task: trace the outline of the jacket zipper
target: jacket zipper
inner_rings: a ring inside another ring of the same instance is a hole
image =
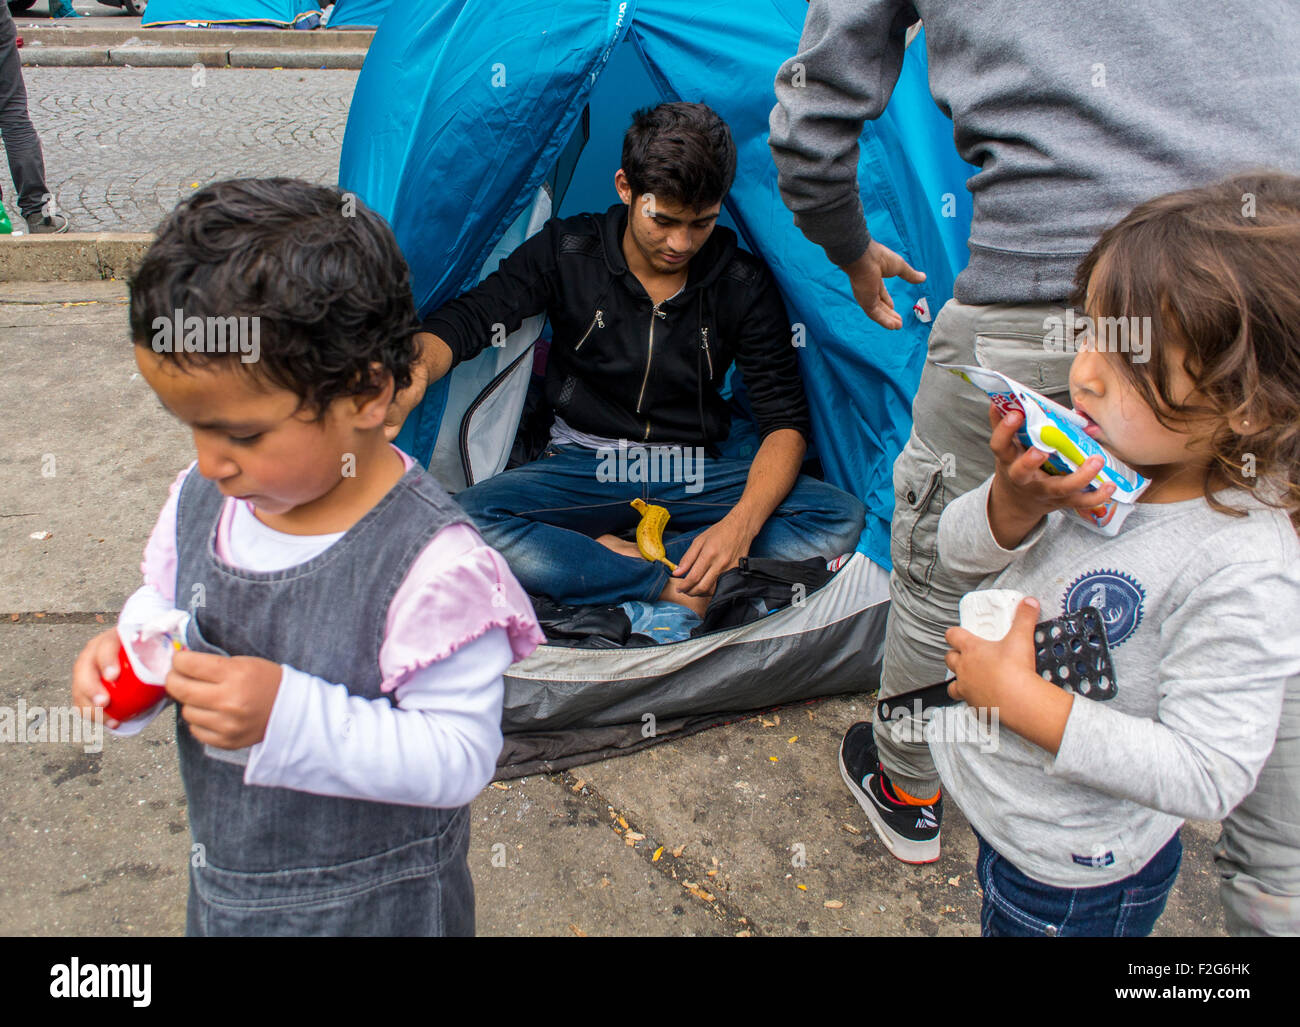
[[[652,315],[650,322],[646,368],[635,411],[640,414],[652,361],[654,336],[655,318],[666,319],[666,314],[660,310],[659,304],[655,304],[652,309]],[[649,424],[647,420],[647,440],[649,431]]]
[[[707,363],[710,383],[712,381],[713,375],[713,370],[708,340],[708,326],[701,326],[702,344]]]
[[[575,347],[575,352],[583,345],[593,330],[598,326],[604,329],[603,314],[603,310],[597,309],[591,324]]]

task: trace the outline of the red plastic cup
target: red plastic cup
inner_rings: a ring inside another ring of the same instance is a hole
[[[109,694],[110,702],[104,709],[105,718],[124,722],[147,710],[160,700],[165,694],[165,687],[144,682],[137,677],[125,646],[120,643],[118,656],[119,674],[116,681],[110,681],[101,677],[101,682]]]

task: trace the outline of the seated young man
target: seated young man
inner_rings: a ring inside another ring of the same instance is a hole
[[[637,112],[625,138],[615,185],[622,202],[606,211],[552,220],[501,262],[498,270],[424,320],[422,360],[411,388],[397,398],[390,416],[390,438],[431,383],[531,316],[545,311],[552,327],[545,394],[556,416],[543,457],[466,489],[455,497],[530,593],[577,605],[667,599],[703,614],[719,576],[746,555],[791,560],[834,557],[854,550],[865,518],[862,502],[838,489],[799,473],[811,428],[785,306],[765,263],[738,248],[735,233],[715,224],[735,172],[737,152],[726,124],[702,104],[670,103]],[[734,359],[744,378],[762,442],[752,462],[717,457],[717,444],[728,437],[731,413],[719,390]],[[619,538],[641,517],[628,503],[639,497],[670,512],[667,557],[678,569],[642,559],[635,544]]]

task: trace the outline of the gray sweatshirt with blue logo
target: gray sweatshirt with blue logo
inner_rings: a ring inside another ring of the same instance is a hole
[[[1040,601],[1043,621],[1091,604],[1103,613],[1118,691],[1104,703],[1076,696],[1057,756],[1002,728],[995,737],[980,735],[974,712],[965,703],[938,711],[925,732],[944,786],[980,835],[1024,873],[1045,883],[1072,888],[1112,883],[1140,871],[1187,819],[1222,820],[1250,791],[1273,746],[1286,681],[1300,672],[1300,543],[1287,517],[1238,492],[1222,493],[1227,504],[1249,511],[1243,518],[1216,512],[1202,499],[1166,504],[1136,504],[1116,538],[1105,538],[1088,530],[1073,516],[1054,512],[1013,551],[1000,548],[987,525],[988,482],[948,504],[938,528],[940,559],[972,589],[993,587],[1017,590]]]
[[[973,201],[969,264],[956,280],[955,298],[970,304],[1052,302],[1066,299],[1076,266],[1101,232],[1142,200],[1263,166],[1300,174],[1300,11],[1294,0],[962,0],[810,0],[798,53],[782,65],[776,77],[777,104],[770,116],[770,142],[783,198],[803,232],[838,264],[849,264],[864,252],[870,239],[857,187],[858,141],[865,120],[880,117],[900,75],[907,26],[923,18],[931,94],[952,121],[959,155],[979,169],[967,182]],[[941,217],[944,197],[934,196],[932,214]]]

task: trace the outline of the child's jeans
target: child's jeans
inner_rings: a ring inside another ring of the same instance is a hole
[[[1022,937],[1144,937],[1149,935],[1164,909],[1180,867],[1182,848],[1178,833],[1136,874],[1115,883],[1095,887],[1072,889],[1055,887],[1027,877],[975,832],[979,844],[977,870],[984,897],[980,917],[983,937],[1015,936]]]

